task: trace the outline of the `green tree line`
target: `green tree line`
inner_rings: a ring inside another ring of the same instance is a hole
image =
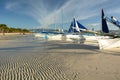
[[[0,24],[0,33],[29,33],[30,31],[26,29],[17,28],[13,28],[9,27],[5,24]]]

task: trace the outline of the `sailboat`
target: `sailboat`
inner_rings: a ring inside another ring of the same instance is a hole
[[[37,38],[44,38],[46,34],[46,30],[45,32],[44,29],[42,31],[38,31],[36,30],[33,35]]]
[[[58,30],[56,30],[56,24],[54,24],[55,29],[53,31],[48,31],[43,33],[38,33],[38,34],[35,34],[36,37],[41,37],[42,36],[44,38],[48,40],[63,40],[63,33],[64,33],[64,30],[63,30],[63,19],[62,19],[62,29],[59,29],[59,31]],[[54,19],[56,19],[55,17]],[[56,21],[56,20],[53,20]],[[62,17],[63,18],[63,17]]]
[[[73,41],[77,42],[84,43],[85,39],[81,33],[81,30],[87,30],[87,28],[86,28],[82,25],[76,20],[75,19],[74,17],[73,20],[71,23],[70,27],[68,31],[69,32],[63,35],[63,36],[66,41]]]
[[[99,48],[102,49],[107,49],[116,48],[120,47],[120,38],[114,38],[113,35],[111,36],[111,34],[109,35],[109,31],[108,26],[106,21],[107,20],[103,18],[105,17],[104,12],[102,8],[102,18],[101,16],[102,24],[102,32],[106,34],[108,34],[108,36],[112,37],[113,38],[98,38],[97,41],[98,39]]]
[[[70,34],[67,34],[67,38],[68,40],[75,39],[79,39],[81,37],[81,39],[85,39],[85,41],[91,41],[95,40],[96,41],[97,40],[95,36],[94,37],[94,32],[96,34],[97,32],[98,34],[98,32],[90,30],[89,30],[84,26],[81,24],[76,20],[74,19],[76,18],[73,18],[73,22],[72,20],[68,33]],[[81,35],[81,32],[89,33],[89,35],[87,34],[83,34]],[[91,34],[92,32],[93,34]],[[72,34],[71,35],[71,33],[72,33]],[[73,37],[73,35],[74,35],[74,36]]]
[[[63,30],[58,30],[60,31],[56,30],[56,26],[55,25],[55,29],[51,30],[44,31],[37,33],[34,34],[35,37],[40,38],[46,39],[49,40],[62,40],[62,34],[64,33]]]

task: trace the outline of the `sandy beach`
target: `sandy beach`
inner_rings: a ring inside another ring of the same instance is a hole
[[[99,44],[91,42],[87,42],[84,44],[74,43],[59,41],[44,41],[36,39],[33,36],[29,35],[23,35],[21,36],[12,38],[10,37],[6,39],[1,39],[0,42],[0,80],[120,80],[120,48],[108,50],[99,50],[98,45]]]

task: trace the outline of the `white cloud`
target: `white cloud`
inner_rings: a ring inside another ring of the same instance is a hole
[[[106,7],[108,3],[110,6],[109,1],[110,0],[88,0],[90,1],[86,0],[67,0],[61,7],[57,8],[55,8],[59,5],[56,5],[56,7],[52,9],[51,8],[51,7],[56,4],[55,3],[52,5],[48,5],[49,1],[47,4],[43,1],[45,0],[19,0],[21,1],[13,2],[8,2],[6,5],[6,9],[11,10],[13,11],[18,10],[18,12],[21,12],[27,15],[31,16],[37,20],[41,25],[42,23],[42,27],[43,25],[44,27],[49,25],[53,23],[61,23],[62,21],[62,16],[63,18],[63,22],[67,22],[71,21],[73,17],[74,17],[80,20],[84,20],[93,17],[98,16],[100,15],[100,11],[103,6],[102,7],[103,3],[105,8]],[[116,11],[115,9],[114,12],[119,13],[120,9],[119,7]],[[21,9],[22,7],[22,10],[19,10],[17,9]]]
[[[87,24],[86,27],[91,30],[93,27],[94,29],[95,30],[101,30],[102,25],[100,24],[102,23],[90,23],[92,24]],[[107,23],[109,30],[118,30],[118,27],[117,27],[111,23],[109,22],[107,22]]]
[[[89,23],[91,24],[87,24],[86,27],[91,30],[93,27],[94,29],[95,30],[100,30],[101,28],[101,23]]]
[[[19,3],[15,2],[8,2],[5,7],[7,10],[13,10],[18,9],[19,5]]]
[[[112,10],[114,13],[120,14],[120,7],[118,7]]]
[[[99,12],[96,12],[100,10],[101,9],[94,8],[97,6],[107,1],[105,0],[98,1],[94,0],[90,0],[88,1],[90,2],[86,2],[89,0],[68,0],[69,1],[65,3],[62,7],[57,10],[53,10],[55,11],[49,14],[51,15],[46,15],[48,16],[44,17],[44,19],[39,19],[42,20],[42,23],[47,22],[47,24],[51,24],[54,23],[54,18],[57,20],[55,21],[61,23],[62,21],[62,16],[63,18],[63,22],[70,22],[72,19],[74,17],[80,20],[86,19],[94,16],[99,15]]]

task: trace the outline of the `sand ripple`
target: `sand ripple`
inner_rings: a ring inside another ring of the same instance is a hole
[[[118,50],[117,52],[113,51],[99,51],[96,45],[87,44],[87,45],[82,44],[70,43],[61,42],[53,41],[48,42],[46,41],[42,41],[36,40],[32,37],[24,35],[25,36],[21,37],[13,38],[16,40],[12,40],[11,41],[10,36],[8,40],[1,40],[0,43],[0,80],[120,80],[120,68],[119,70],[120,62],[120,51]]]
[[[70,76],[66,75],[67,70],[68,69],[63,66],[64,64],[63,60],[61,61],[60,62],[61,57],[63,59],[62,57],[54,56],[47,54],[48,55],[44,54],[36,55],[30,54],[28,55],[19,55],[5,56],[1,56],[0,59],[0,74],[1,80],[57,80],[55,79],[60,80],[70,79],[69,78]],[[73,76],[75,75],[73,74],[70,75]]]

